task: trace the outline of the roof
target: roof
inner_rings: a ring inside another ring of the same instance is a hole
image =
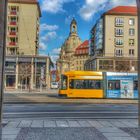
[[[8,0],[9,3],[15,3],[28,4],[37,4],[37,5],[39,12],[40,18],[41,16],[41,11],[40,6],[38,0]]]
[[[37,3],[37,0],[8,0],[8,2],[12,2],[21,3]]]
[[[133,15],[137,15],[137,7],[135,6],[118,6],[114,8],[113,8],[105,13],[106,14],[122,14]]]
[[[78,23],[76,21],[74,17],[71,22],[72,25],[73,23],[76,24]]]
[[[87,40],[85,41],[77,47],[75,51],[75,55],[88,54],[89,45],[89,41]]]

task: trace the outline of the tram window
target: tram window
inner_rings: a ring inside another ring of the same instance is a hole
[[[70,85],[69,85],[72,90],[73,88],[76,89],[102,89],[102,81],[100,80],[70,80]]]
[[[61,78],[61,89],[63,90],[67,89],[67,76],[62,75]]]
[[[111,90],[120,90],[120,81],[118,80],[109,80],[108,83],[108,89]]]
[[[138,90],[138,81],[134,81],[134,90]]]
[[[70,80],[69,83],[69,88],[72,89],[74,88],[74,80]]]

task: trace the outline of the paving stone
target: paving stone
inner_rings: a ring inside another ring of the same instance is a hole
[[[16,139],[17,135],[9,135],[5,134],[7,135],[2,135],[2,140],[5,139]]]
[[[134,127],[129,128],[131,127],[123,128],[125,127],[121,128],[120,129],[127,133],[132,137],[136,138],[136,139],[140,140],[140,128],[136,127],[138,128],[132,128]]]
[[[129,121],[123,120],[122,119],[121,123],[126,125],[128,127],[137,127],[137,125]]]
[[[129,137],[107,137],[108,140],[137,140],[135,138]]]
[[[98,121],[99,123],[106,127],[114,127],[114,125],[108,121]]]
[[[44,121],[44,127],[56,127],[56,122],[55,121],[51,121],[47,120],[49,121]]]
[[[96,128],[100,128],[105,127],[97,121],[90,121],[92,120],[88,121],[91,126]]]
[[[127,137],[131,136],[127,133],[123,132],[121,133],[103,133],[104,136],[109,137]]]
[[[32,125],[31,123],[31,127],[44,127],[44,123],[43,120],[33,120]]]
[[[126,126],[128,125],[124,124],[118,120],[119,121],[108,121],[115,127],[128,127]]]
[[[13,128],[15,129],[9,128],[3,128],[2,131],[2,135],[17,135],[19,133],[20,129],[18,128]]]
[[[68,121],[68,125],[71,127],[81,127],[79,123],[77,122],[79,121]]]
[[[58,127],[69,127],[68,122],[66,121],[56,121],[57,128]]]
[[[20,123],[20,121],[12,121],[8,122],[8,124],[4,127],[9,128],[16,128]]]
[[[78,121],[78,123],[79,123],[81,127],[93,127],[90,125],[91,124],[87,122],[89,121]]]
[[[113,127],[115,128],[111,127],[107,127],[109,128],[105,127],[103,128],[97,128],[100,132],[105,133],[122,133],[125,132],[120,129]]]
[[[16,140],[107,140],[98,130],[92,127],[83,128],[77,127],[79,128],[69,127],[57,127],[55,128],[26,128],[22,128],[19,135],[17,136]]]
[[[28,120],[22,120],[18,126],[19,127],[30,127],[32,123],[32,121]]]

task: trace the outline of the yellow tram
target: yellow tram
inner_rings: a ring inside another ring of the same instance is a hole
[[[62,96],[78,98],[103,98],[104,94],[103,87],[103,74],[102,72],[84,71],[71,71],[64,73],[61,77],[61,82],[59,91],[59,95]]]

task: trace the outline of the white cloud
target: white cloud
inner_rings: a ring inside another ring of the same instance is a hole
[[[53,31],[58,29],[60,27],[57,25],[48,25],[44,23],[42,25],[41,23],[40,29],[41,27],[41,31],[48,30],[49,31]]]
[[[39,48],[41,51],[45,51],[47,49],[47,45],[43,42],[40,42],[39,44]]]
[[[99,1],[95,0],[85,0],[85,2],[82,8],[80,8],[79,13],[80,15],[83,19],[88,21],[88,20],[92,19],[92,18],[96,13],[100,13],[102,10],[106,10],[105,11],[115,6],[122,5],[136,5],[136,0],[97,0]]]
[[[45,41],[49,41],[56,38],[57,36],[56,32],[54,31],[50,32],[49,32],[45,35],[41,37],[41,40]]]
[[[61,49],[62,48],[54,48],[52,51],[53,54],[59,54]]]
[[[62,12],[64,11],[63,6],[64,4],[69,2],[73,2],[75,0],[43,0],[41,7],[42,10],[47,12],[55,14],[55,13]]]
[[[54,62],[56,62],[59,57],[59,55],[51,55],[51,60]]]

